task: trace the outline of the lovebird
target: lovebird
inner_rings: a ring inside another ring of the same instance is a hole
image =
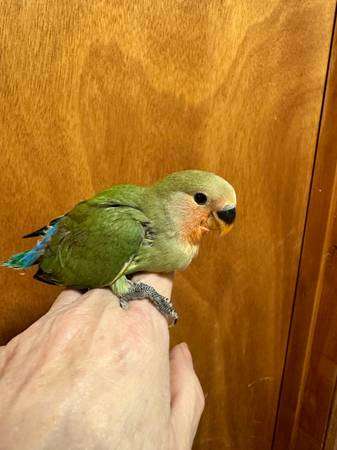
[[[137,272],[170,272],[184,270],[198,253],[200,241],[203,235],[209,231],[218,229],[222,235],[230,231],[236,216],[236,196],[234,188],[227,181],[213,173],[196,170],[186,170],[170,174],[163,179],[150,186],[141,186],[129,184],[115,185],[91,198],[80,202],[69,212],[53,220],[46,226],[22,237],[40,239],[32,249],[13,255],[1,265],[16,269],[26,269],[34,265],[39,265],[33,278],[46,283],[79,289],[87,289],[108,286],[119,299],[121,307],[126,308],[129,301],[136,299],[149,299],[153,304],[167,319],[170,325],[176,323],[178,315],[170,300],[159,294],[153,287],[140,282],[136,283],[131,281],[131,275]]]

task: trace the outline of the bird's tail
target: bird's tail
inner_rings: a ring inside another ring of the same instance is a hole
[[[8,260],[2,263],[3,266],[18,269],[25,269],[30,267],[35,264],[41,255],[41,252],[39,251],[34,247],[34,248],[11,256]]]
[[[13,255],[6,261],[1,264],[3,266],[16,269],[26,269],[30,267],[39,262],[39,258],[43,255],[46,246],[56,231],[58,222],[62,218],[58,218],[50,222],[49,226],[44,227],[37,231],[24,236],[25,237],[29,237],[42,236],[42,239],[38,241],[34,248],[27,250],[17,254]]]

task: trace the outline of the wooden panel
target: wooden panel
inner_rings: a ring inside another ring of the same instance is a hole
[[[239,216],[235,230],[224,242],[212,235],[203,243],[199,259],[184,273],[177,276],[174,297],[182,320],[173,332],[173,341],[185,340],[190,344],[208,400],[195,449],[265,450],[270,447],[297,271],[333,17],[334,0],[245,1],[241,0],[192,2],[179,0],[122,2],[66,0],[51,2],[27,1],[2,2],[1,21],[2,49],[0,58],[1,169],[2,252],[4,257],[28,245],[19,237],[69,209],[76,202],[116,182],[150,182],[171,171],[192,168],[212,170],[232,181],[238,192]],[[0,276],[6,289],[1,291],[1,332],[3,341],[24,328],[47,309],[57,290],[34,282],[29,276],[3,270]]]
[[[326,441],[325,443],[324,450],[337,450],[337,405],[336,388],[335,391],[335,395],[333,405],[330,416],[329,424]]]
[[[320,133],[303,250],[290,342],[281,397],[274,449],[317,450],[323,448],[335,390],[337,371],[337,211],[337,131],[336,127],[337,113],[336,109],[337,93],[337,35],[335,31],[321,128]]]

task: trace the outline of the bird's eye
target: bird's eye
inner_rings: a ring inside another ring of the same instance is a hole
[[[206,204],[207,200],[207,196],[203,193],[197,193],[194,195],[194,199],[196,203],[201,205]]]

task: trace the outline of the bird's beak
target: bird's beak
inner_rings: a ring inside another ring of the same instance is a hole
[[[232,228],[236,215],[236,206],[233,204],[228,204],[222,209],[211,214],[208,221],[208,225],[209,229],[217,229],[220,231],[220,235],[223,236],[227,234]]]

